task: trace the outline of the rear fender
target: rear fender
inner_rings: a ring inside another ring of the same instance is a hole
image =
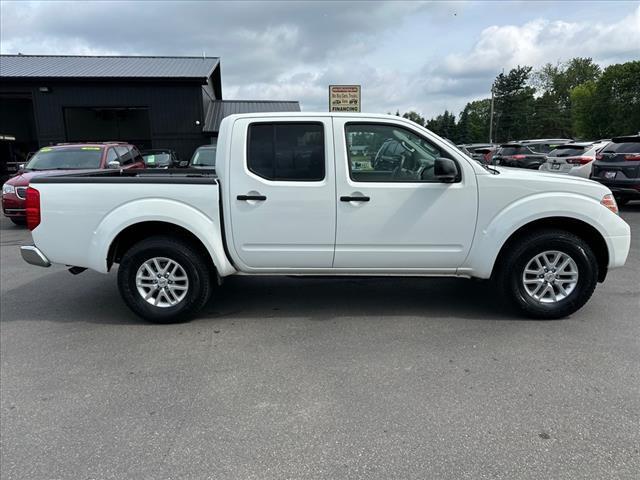
[[[139,223],[153,221],[176,225],[185,229],[197,237],[207,250],[220,276],[225,276],[236,272],[225,255],[219,217],[212,218],[201,211],[189,205],[177,201],[164,198],[145,198],[121,205],[110,212],[104,217],[93,233],[91,242],[89,263],[88,267],[103,273],[108,271],[107,259],[110,246],[119,233],[128,227]]]

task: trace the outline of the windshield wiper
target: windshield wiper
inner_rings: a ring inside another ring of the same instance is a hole
[[[501,173],[496,169],[484,164],[479,164],[488,171],[495,175],[497,175]]]

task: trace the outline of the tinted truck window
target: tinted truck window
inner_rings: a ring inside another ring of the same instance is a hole
[[[249,170],[265,179],[279,181],[318,181],[325,178],[324,133],[322,124],[302,123],[260,123],[249,126],[248,152],[247,157]]]

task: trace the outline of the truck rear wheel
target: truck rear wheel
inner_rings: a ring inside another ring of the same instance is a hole
[[[210,297],[213,285],[209,266],[201,254],[189,243],[173,237],[165,236],[155,236],[141,241],[130,248],[122,258],[118,272],[118,286],[123,299],[130,309],[143,318],[155,323],[170,323],[188,321],[204,306]]]
[[[529,317],[543,319],[556,319],[570,315],[582,307],[591,297],[597,284],[598,272],[597,260],[590,246],[579,237],[568,232],[559,230],[545,230],[534,233],[511,247],[505,254],[498,278],[501,289],[507,298],[511,300],[517,308]]]

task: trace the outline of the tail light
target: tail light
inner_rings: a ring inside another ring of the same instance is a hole
[[[629,155],[625,155],[625,157],[624,157],[626,161],[640,161],[640,154],[631,154]]]
[[[613,213],[618,214],[619,212],[617,204],[612,194],[608,194],[604,195],[600,203],[607,208],[613,212]]]
[[[519,160],[527,158],[526,157],[526,155],[520,154],[516,154],[518,155],[513,155],[511,158],[515,160]]]
[[[41,220],[40,205],[40,194],[38,190],[29,186],[26,193],[26,216],[27,226],[30,231],[32,231],[39,225]]]
[[[579,156],[577,157],[569,157],[565,159],[567,163],[576,165],[578,164],[583,165],[587,164],[593,160],[593,157]]]

